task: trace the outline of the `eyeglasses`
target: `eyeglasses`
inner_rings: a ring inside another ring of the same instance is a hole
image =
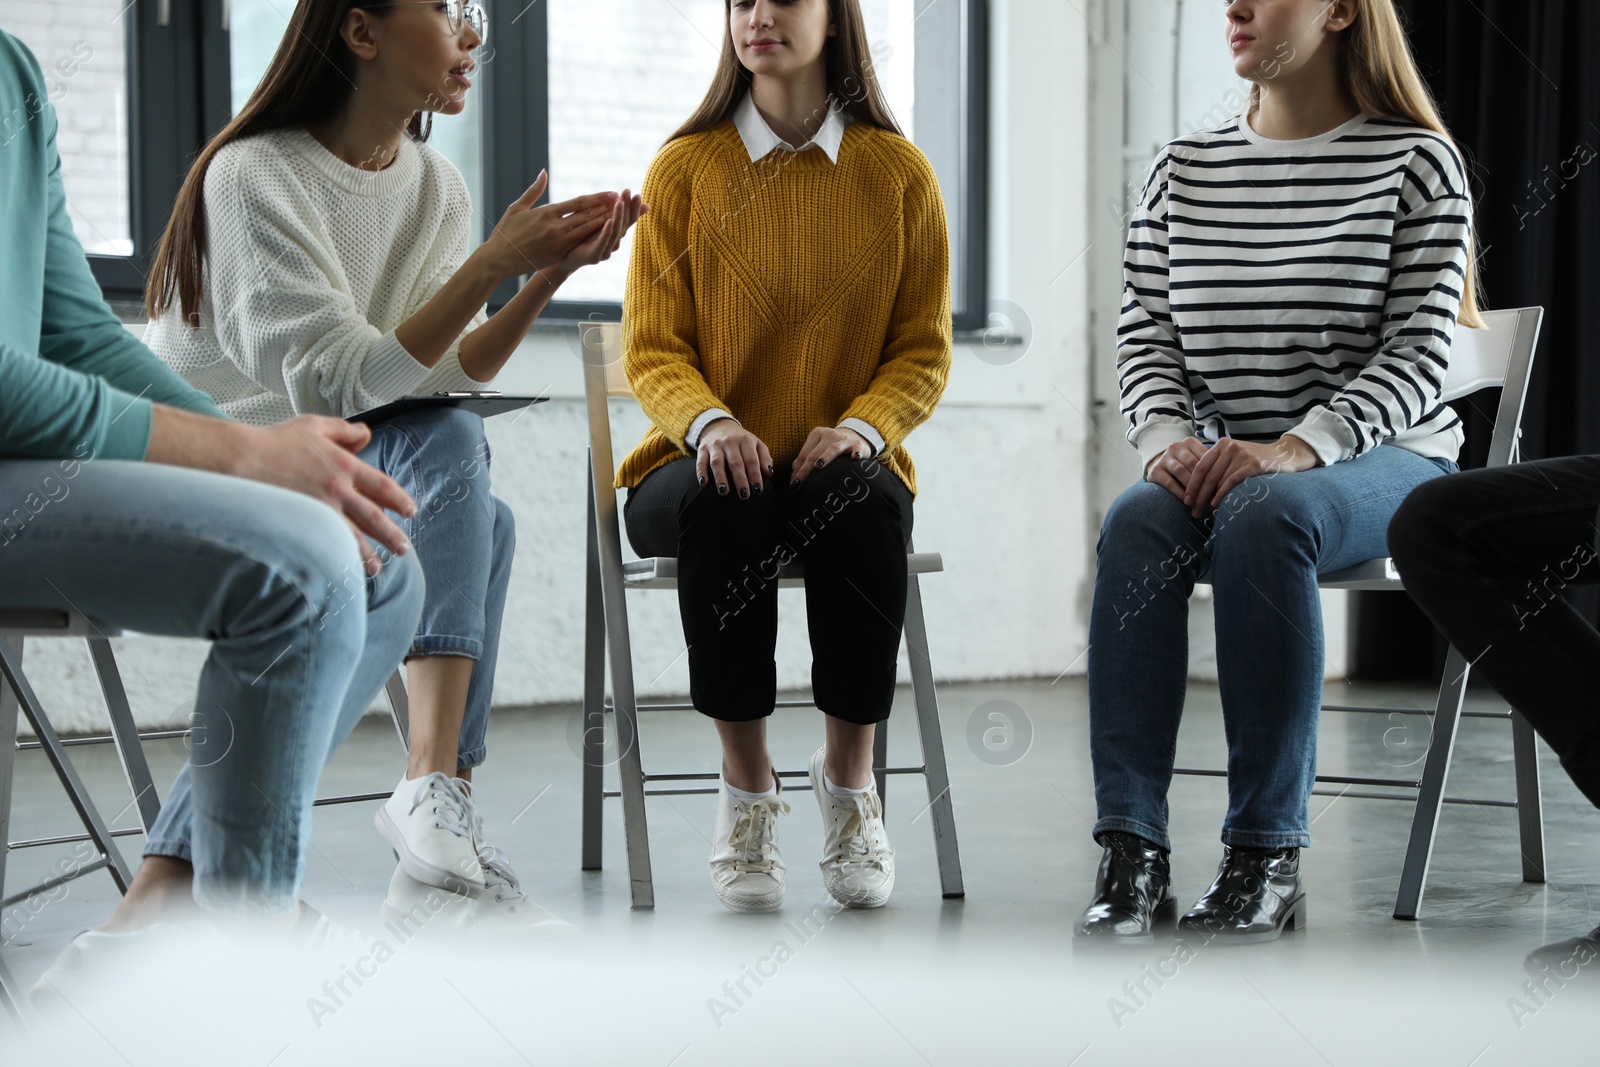
[[[465,3],[460,0],[394,0],[394,2],[376,3],[362,3],[355,5],[362,9],[372,9],[405,6],[431,6],[444,9],[447,17],[450,34],[458,37],[469,24],[482,44],[486,39],[488,28],[487,16],[480,3]]]

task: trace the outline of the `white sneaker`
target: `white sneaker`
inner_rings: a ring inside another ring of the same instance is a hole
[[[781,904],[784,890],[785,867],[778,852],[776,836],[776,819],[780,813],[788,813],[790,806],[777,795],[752,801],[735,798],[729,791],[726,782],[719,780],[718,810],[710,864],[711,881],[718,900],[735,912],[764,912],[776,910]]]
[[[208,922],[185,921],[177,922],[161,921],[131,931],[113,932],[89,930],[76,935],[27,993],[34,1011],[47,1018],[73,1018],[77,1013],[73,1007],[100,993],[115,992],[131,967],[135,973],[147,966],[170,964],[174,954],[195,953],[194,958],[225,957],[234,947],[224,934]]]
[[[577,933],[576,928],[529,899],[520,889],[520,882],[510,864],[508,855],[497,846],[485,845],[480,848],[479,859],[487,879],[486,889],[473,903],[474,918],[477,930],[484,934],[520,936],[565,936]]]
[[[882,804],[874,782],[866,793],[843,797],[834,796],[827,790],[824,771],[825,747],[818,749],[809,762],[810,783],[821,810],[825,833],[824,847],[820,864],[825,886],[833,899],[845,906],[859,908],[877,908],[886,903],[892,891],[895,878],[894,854],[889,846],[882,816]]]
[[[453,892],[476,896],[486,887],[486,879],[478,858],[472,831],[477,817],[465,785],[436,771],[419,780],[402,779],[390,799],[379,808],[374,817],[375,827],[394,849],[405,872],[417,882]]]
[[[397,866],[380,910],[386,931],[400,944],[419,936],[456,938],[477,936],[504,937],[558,937],[577,933],[575,928],[526,898],[502,851],[491,845],[481,857],[490,884],[477,899],[418,883]]]

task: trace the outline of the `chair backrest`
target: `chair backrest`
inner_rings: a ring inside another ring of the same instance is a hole
[[[1483,312],[1485,327],[1479,330],[1456,327],[1443,389],[1443,400],[1456,400],[1486,388],[1501,387],[1502,393],[1493,428],[1493,435],[1486,466],[1495,467],[1516,461],[1522,416],[1543,314],[1541,306]]]
[[[603,497],[602,489],[612,483],[615,478],[608,401],[612,398],[632,398],[634,394],[623,369],[621,324],[584,322],[578,326],[583,367],[592,474],[597,497]]]

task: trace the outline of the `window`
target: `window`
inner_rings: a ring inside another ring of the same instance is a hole
[[[289,23],[293,0],[83,0],[72,5],[0,0],[0,22],[32,47],[59,86],[51,89],[63,130],[60,145],[74,221],[108,299],[137,300],[182,179],[199,148],[232,117],[256,86]],[[477,85],[462,116],[435,118],[431,143],[461,170],[477,204],[481,239],[544,167],[551,170],[553,200],[600,188],[638,187],[657,148],[698,104],[710,83],[723,38],[724,0],[483,1],[491,23]],[[957,328],[984,328],[986,0],[861,0],[875,65],[897,119],[929,157],[937,171],[950,215]],[[628,263],[626,246],[610,263],[575,276],[546,316],[568,318],[617,315]],[[509,282],[490,303],[497,307],[515,291]]]
[[[67,204],[79,240],[90,255],[129,256],[133,250],[130,205],[128,109],[125,20],[120,16],[127,0],[84,0],[68,5],[16,0],[0,0],[0,25],[32,49],[43,70],[45,87],[58,116],[58,145],[62,158]]]
[[[285,0],[231,0],[231,24],[229,29],[230,115],[235,115],[245,104],[265,73],[288,27],[294,6]],[[459,116],[434,116],[428,143],[452,162],[463,175],[478,210],[479,228],[474,240],[481,242],[492,228],[499,212],[492,212],[483,195],[482,166],[483,130],[481,102],[470,95],[468,105]]]
[[[638,188],[657,149],[700,103],[712,81],[721,52],[724,32],[724,0],[691,0],[669,3],[653,0],[598,4],[588,0],[552,0],[549,6],[550,163],[553,199],[561,200],[597,189]],[[910,135],[915,117],[913,0],[861,0],[876,68],[896,117]],[[576,274],[561,290],[562,299],[617,304],[622,298],[628,263],[627,245],[609,262]]]

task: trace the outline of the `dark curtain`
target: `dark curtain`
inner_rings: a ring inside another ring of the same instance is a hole
[[[1542,305],[1546,310],[1523,423],[1522,458],[1533,459],[1600,452],[1600,217],[1600,3],[1595,0],[1397,0],[1417,61],[1473,174],[1479,259],[1486,308]],[[1444,645],[1418,610],[1396,594],[1359,594],[1352,599],[1352,673],[1363,678],[1433,678],[1442,662]],[[1462,467],[1482,465],[1498,395],[1486,392],[1457,405],[1468,434]],[[1600,619],[1600,595],[1584,589],[1571,598],[1592,619]]]

